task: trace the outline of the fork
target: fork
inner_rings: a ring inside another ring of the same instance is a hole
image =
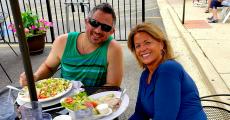
[[[10,85],[5,86],[10,89],[12,89],[23,93],[25,91],[23,90],[22,90]]]
[[[126,92],[126,88],[122,89],[121,88],[121,93],[119,99],[122,100]]]

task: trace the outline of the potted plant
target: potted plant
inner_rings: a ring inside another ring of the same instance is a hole
[[[21,14],[22,20],[24,28],[24,30],[28,45],[30,54],[38,54],[43,53],[45,42],[46,32],[51,26],[52,28],[52,22],[47,21],[43,18],[41,18],[39,19],[38,15],[34,15],[31,11],[26,11],[22,13]],[[10,29],[15,33],[16,31],[14,24],[11,24],[7,27]]]

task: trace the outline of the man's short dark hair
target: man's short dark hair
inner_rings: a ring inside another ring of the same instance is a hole
[[[92,17],[94,13],[98,10],[100,10],[104,12],[112,15],[113,20],[113,24],[116,25],[116,15],[113,8],[112,7],[109,3],[102,3],[98,5],[93,8],[89,13],[88,17]]]

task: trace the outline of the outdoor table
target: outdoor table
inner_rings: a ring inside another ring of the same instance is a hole
[[[83,87],[85,86],[81,87],[84,88],[86,93],[89,95],[95,94],[100,92],[109,91],[119,91],[121,90],[120,87],[114,86],[108,86],[92,87]],[[67,110],[63,108],[58,108],[60,109],[57,109],[46,111],[46,113],[50,113],[52,115],[52,119],[53,118],[59,115],[63,114],[67,114],[68,112]],[[7,96],[9,92],[9,89],[5,87],[6,88],[0,89],[0,96]],[[48,110],[48,109],[60,107],[62,105],[59,103],[57,104],[52,106],[46,107],[41,108],[44,110]],[[16,100],[18,92],[19,91],[12,90],[11,92],[12,97]],[[16,103],[15,105],[16,109],[20,106]],[[15,120],[19,120],[19,117],[18,116],[21,116],[17,113],[18,114],[17,118],[15,118]],[[12,85],[15,86],[18,88],[22,88],[18,86],[20,85]]]

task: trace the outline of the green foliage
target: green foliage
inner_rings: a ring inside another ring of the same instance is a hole
[[[23,24],[25,34],[27,38],[30,37],[37,35],[44,34],[46,33],[47,29],[49,29],[49,27],[52,27],[52,22],[47,21],[43,18],[41,18],[39,19],[38,15],[33,14],[30,10],[26,11],[22,13],[21,12],[21,16]],[[14,32],[16,32],[16,30],[14,24],[11,24],[7,27],[10,29]]]
[[[24,27],[24,28],[28,28],[33,25],[39,25],[37,24],[38,16],[37,15],[33,15],[31,11],[27,11],[21,14],[21,15]]]

